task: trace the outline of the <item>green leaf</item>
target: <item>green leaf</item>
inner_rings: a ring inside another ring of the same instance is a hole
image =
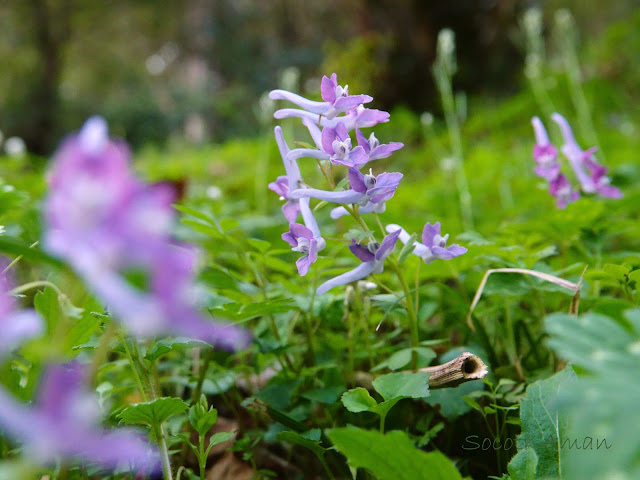
[[[212,409],[204,411],[203,412],[201,406],[197,404],[190,407],[188,417],[191,424],[196,431],[201,436],[203,436],[214,426],[218,419],[218,413],[216,409]]]
[[[415,351],[418,356],[418,367],[427,366],[436,356],[435,352],[432,349],[424,347],[418,347],[414,348],[407,348],[397,351],[386,360],[375,366],[371,371],[377,371],[386,368],[395,371],[404,368],[411,362],[412,352]]]
[[[209,445],[208,449],[216,445],[226,442],[234,438],[234,432],[219,432],[214,434],[210,437]]]
[[[301,434],[291,431],[284,431],[278,433],[275,438],[280,441],[286,442],[302,446],[308,449],[321,458],[323,456],[326,450],[320,445],[319,434],[315,440]]]
[[[272,314],[289,312],[295,310],[299,310],[299,308],[290,298],[282,297],[275,297],[267,300],[244,304],[233,302],[226,303],[218,307],[209,309],[212,314],[236,320],[242,320],[255,317],[259,317]]]
[[[189,349],[195,347],[211,347],[207,343],[185,337],[177,337],[173,339],[160,340],[153,345],[145,355],[145,359],[153,363],[161,356],[174,351],[179,351]]]
[[[417,238],[417,234],[413,233],[407,241],[400,252],[398,259],[398,263],[400,266],[413,251],[415,247],[415,242]]]
[[[560,447],[562,441],[566,436],[567,421],[565,416],[560,414],[558,410],[557,399],[561,387],[566,388],[569,383],[575,380],[575,374],[570,365],[560,372],[545,380],[538,381],[528,386],[525,398],[521,401],[520,413],[522,433],[518,438],[518,448],[533,448],[538,458],[538,477],[557,477],[561,469],[562,456],[564,453]]]
[[[252,238],[250,238],[246,240],[249,245],[257,251],[263,254],[265,253],[271,248],[272,244],[269,242],[264,240]]]
[[[46,263],[58,267],[62,267],[63,263],[57,259],[45,253],[37,247],[33,247],[19,242],[9,236],[0,235],[0,252],[11,257],[16,257],[22,255],[23,259],[30,262],[39,264]]]
[[[238,228],[239,224],[238,220],[230,218],[228,218],[220,221],[220,226],[225,233]]]
[[[118,415],[122,423],[129,424],[133,424],[142,423],[150,425],[157,425],[163,422],[172,416],[183,413],[187,410],[188,406],[184,401],[178,398],[168,397],[164,397],[151,401],[133,405],[127,408]]]
[[[392,373],[376,378],[373,382],[373,386],[378,393],[387,401],[397,398],[423,398],[429,396],[429,389],[428,382],[429,374],[425,372],[417,372],[413,373]]]
[[[370,471],[380,480],[462,480],[460,474],[451,461],[439,452],[433,452],[427,453],[416,448],[404,432],[398,431],[393,431],[384,435],[378,432],[352,428],[339,428],[328,431],[328,436],[338,450],[346,456],[350,465],[356,468],[365,468]]]
[[[559,357],[569,360],[587,374],[579,376],[576,380],[562,389],[559,404],[561,411],[568,419],[568,427],[560,446],[563,454],[562,474],[567,478],[601,479],[614,477],[633,479],[640,478],[640,446],[637,440],[640,429],[640,416],[629,412],[636,412],[640,403],[640,386],[633,375],[640,370],[640,308],[625,311],[623,321],[592,313],[579,316],[564,314],[549,315],[545,320],[546,331],[550,334],[549,344]]]
[[[538,458],[535,451],[531,448],[526,448],[526,449],[519,451],[510,462],[508,466],[508,471],[512,480],[534,480],[536,477],[536,471],[538,462]]]
[[[206,224],[195,220],[187,219],[181,219],[181,223],[189,226],[193,230],[197,232],[208,236],[217,239],[223,239],[224,235],[219,231],[217,227]]]
[[[359,412],[368,411],[377,405],[377,403],[365,388],[357,387],[344,393],[341,398],[343,404],[347,410],[355,413]]]
[[[470,406],[471,408],[481,412],[483,411],[482,407],[480,406],[476,400],[470,397],[466,396],[464,397],[463,398],[464,402]]]
[[[301,394],[301,397],[310,400],[315,401],[320,403],[331,404],[336,402],[345,388],[338,386],[333,387],[328,387],[313,389],[308,391]]]
[[[189,215],[204,221],[210,225],[214,225],[213,219],[204,213],[194,208],[183,205],[175,204],[174,203],[173,208],[184,214]]]

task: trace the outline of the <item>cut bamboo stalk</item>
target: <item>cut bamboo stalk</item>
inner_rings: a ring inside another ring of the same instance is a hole
[[[428,382],[430,389],[456,387],[465,382],[484,378],[488,373],[488,367],[479,357],[469,352],[465,352],[456,358],[444,364],[430,367],[426,367],[416,370],[420,372],[426,372],[430,374]],[[405,371],[405,373],[411,373],[411,371]]]

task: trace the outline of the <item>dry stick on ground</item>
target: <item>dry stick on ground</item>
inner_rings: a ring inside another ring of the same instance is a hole
[[[429,373],[428,385],[430,389],[456,387],[465,382],[484,378],[488,372],[488,368],[479,357],[469,352],[465,352],[456,358],[444,364],[430,367],[426,367],[416,370],[419,372],[425,372]],[[404,373],[410,373],[413,371],[407,371]]]
[[[534,276],[555,284],[574,292],[574,295],[570,306],[569,313],[577,314],[579,301],[581,284],[587,267],[585,268],[578,283],[574,283],[556,276],[533,270],[517,268],[500,268],[487,270],[477,290],[472,302],[467,318],[467,323],[472,331],[475,331],[471,318],[473,312],[479,301],[489,276],[493,273],[517,273]]]

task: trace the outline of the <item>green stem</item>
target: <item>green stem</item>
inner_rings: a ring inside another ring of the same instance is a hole
[[[204,444],[205,439],[203,435],[199,435],[199,453],[198,457],[200,476],[200,480],[205,480],[206,458]]]
[[[95,352],[89,372],[89,385],[95,385],[97,378],[98,369],[99,369],[101,365],[105,363],[109,350],[111,340],[115,335],[117,331],[117,324],[113,321],[109,321],[100,339],[100,342]]]
[[[34,288],[43,287],[49,287],[53,289],[59,296],[63,295],[62,291],[53,283],[45,280],[35,281],[24,284],[12,289],[9,293],[13,295],[19,294]]]
[[[328,465],[324,459],[325,458],[321,455],[317,455],[319,459],[319,460],[327,473],[328,477],[329,475],[330,480],[335,480],[335,478],[333,474],[329,468]]]
[[[173,480],[171,469],[171,465],[169,455],[168,448],[165,437],[165,433],[162,424],[153,426],[154,432],[158,442],[160,448],[161,458],[162,467],[164,480]]]
[[[418,322],[411,295],[408,285],[394,255],[392,265],[403,290],[404,294],[405,304],[407,308],[410,324],[410,335],[411,345],[414,349],[412,352],[411,365],[411,369],[416,369],[418,357],[415,348],[419,346],[419,341]]]
[[[132,354],[131,349],[123,333],[120,332],[119,336],[123,344],[124,349],[131,367],[134,377],[140,393],[144,402],[149,401],[148,395],[146,390],[143,385],[139,372],[138,367]]]
[[[385,428],[386,413],[380,415],[380,425],[379,429],[381,434],[384,434]]]
[[[120,337],[123,343],[124,349],[130,364],[138,387],[144,402],[157,399],[157,394],[152,381],[149,377],[142,358],[136,344],[132,349],[124,335],[120,332]],[[162,424],[152,425],[160,449],[163,474],[165,480],[173,480],[169,455],[165,434]],[[141,373],[145,374],[144,380],[146,380],[146,389]]]

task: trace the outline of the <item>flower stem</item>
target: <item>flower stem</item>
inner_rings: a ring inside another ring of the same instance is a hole
[[[165,433],[163,428],[161,424],[159,425],[153,425],[155,435],[157,439],[160,448],[162,468],[163,472],[163,476],[165,480],[173,480],[169,455],[168,448],[165,437]]]
[[[9,292],[12,296],[29,290],[34,288],[43,287],[49,287],[53,289],[59,296],[63,295],[62,291],[53,283],[45,280],[35,281],[23,284],[13,289]]]
[[[153,382],[147,369],[145,368],[143,359],[136,345],[130,346],[122,331],[120,335],[126,354],[130,364],[137,384],[144,402],[158,398],[158,393],[154,387]],[[169,453],[164,430],[161,423],[152,425],[153,430],[160,449],[163,474],[164,480],[173,480]]]
[[[109,321],[100,339],[100,342],[94,354],[89,374],[89,385],[95,385],[97,378],[98,368],[104,363],[107,358],[111,339],[113,338],[117,331],[117,324],[113,321]]]
[[[411,346],[413,347],[411,359],[411,369],[414,370],[417,368],[417,360],[418,360],[416,348],[419,346],[419,342],[418,321],[411,294],[403,273],[397,262],[395,255],[391,258],[393,258],[392,266],[396,274],[404,293],[405,304],[407,308],[410,325],[410,334]]]

